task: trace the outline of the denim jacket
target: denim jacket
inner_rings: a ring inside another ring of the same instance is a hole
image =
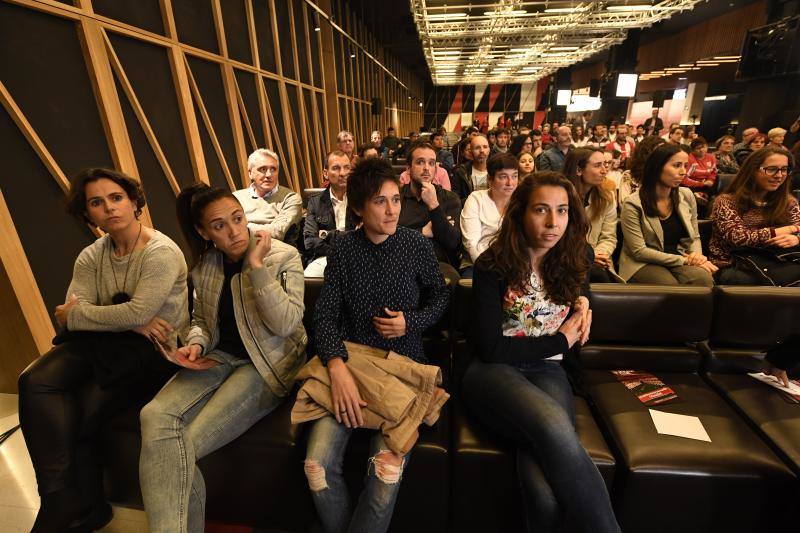
[[[273,238],[262,268],[252,269],[245,263],[240,274],[234,275],[231,286],[236,320],[242,341],[254,365],[274,394],[284,396],[290,392],[297,373],[305,360],[306,333],[302,321],[304,310],[304,281],[302,264],[296,249]],[[215,249],[210,249],[191,273],[194,286],[194,302],[191,325],[186,337],[187,344],[200,344],[203,354],[209,354],[219,341],[218,304],[224,280],[223,254]],[[248,253],[256,241],[251,237]]]

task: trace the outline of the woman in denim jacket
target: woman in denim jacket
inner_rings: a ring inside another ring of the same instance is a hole
[[[302,323],[304,280],[300,256],[295,248],[271,238],[267,231],[258,231],[250,235],[241,205],[229,191],[204,185],[195,185],[183,191],[177,198],[178,216],[182,230],[193,254],[194,301],[191,325],[183,347],[163,352],[167,358],[183,367],[141,412],[142,440],[140,482],[151,532],[204,531],[205,483],[195,461],[232,441],[277,407],[289,393],[297,372],[305,360],[306,334]]]

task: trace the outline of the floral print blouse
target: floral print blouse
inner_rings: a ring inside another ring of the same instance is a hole
[[[502,330],[504,336],[516,337],[539,337],[556,333],[570,311],[570,306],[553,303],[547,296],[542,283],[535,271],[530,277],[530,291],[526,293],[509,287],[504,296],[503,303],[503,317]],[[563,355],[560,354],[547,359],[561,359]]]

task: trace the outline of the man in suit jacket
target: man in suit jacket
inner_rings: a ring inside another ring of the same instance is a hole
[[[663,130],[664,126],[663,120],[658,116],[659,110],[657,107],[652,110],[652,116],[644,122],[644,127],[647,136],[656,136],[660,135],[661,130]]]

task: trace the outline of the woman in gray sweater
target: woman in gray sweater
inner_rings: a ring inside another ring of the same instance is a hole
[[[182,348],[163,351],[168,359],[183,367],[141,412],[142,450],[140,461],[140,482],[150,531],[172,533],[204,530],[205,485],[196,461],[233,440],[282,403],[292,387],[297,372],[304,362],[307,339],[302,320],[304,309],[304,274],[298,250],[273,238],[265,229],[250,235],[242,206],[230,191],[199,184],[182,191],[177,201],[179,223],[193,254],[192,278],[194,293],[191,325]]]
[[[163,360],[153,344],[176,345],[176,332],[188,324],[186,277],[187,269],[181,250],[174,242],[160,232],[144,226],[138,220],[145,202],[140,183],[114,170],[96,168],[85,170],[73,178],[67,200],[68,213],[107,233],[82,251],[76,261],[65,304],[57,306],[55,313],[58,324],[64,328],[54,340],[57,346],[32,363],[19,377],[19,406],[20,422],[36,475],[42,504],[32,530],[38,532],[89,531],[98,529],[111,519],[111,508],[104,500],[101,467],[95,447],[97,430],[113,415],[154,392],[174,371],[174,367]]]

